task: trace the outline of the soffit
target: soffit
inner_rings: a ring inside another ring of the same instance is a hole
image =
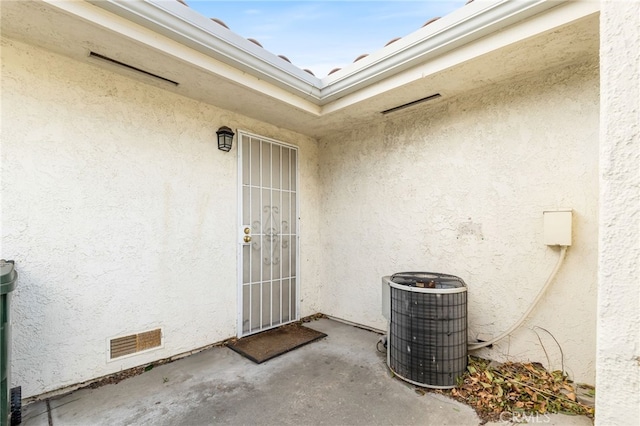
[[[91,62],[191,98],[317,138],[380,116],[380,111],[435,93],[444,94],[441,100],[512,77],[582,60],[598,53],[598,23],[596,2],[556,3],[518,22],[507,25],[496,31],[479,32],[473,40],[464,43],[452,39],[447,50],[429,54],[416,61],[403,61],[402,52],[406,52],[466,15],[446,17],[371,55],[323,79],[312,76],[272,54],[175,2],[181,13],[194,13],[201,18],[190,16],[186,26],[201,25],[208,31],[227,31],[225,48],[237,47],[241,51],[211,54],[167,30],[143,24],[146,17],[119,16],[113,12],[86,2],[62,2],[24,1],[2,3],[2,34],[86,62]],[[177,82],[178,86],[169,85],[106,65],[95,63],[88,55],[93,51]],[[225,54],[246,60],[245,66],[225,59]],[[266,58],[267,64],[254,65]],[[541,2],[528,2],[539,7]],[[152,6],[156,2],[140,2]],[[383,63],[391,64],[387,70]]]

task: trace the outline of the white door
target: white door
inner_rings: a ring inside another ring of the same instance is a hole
[[[298,239],[297,174],[297,148],[262,137],[239,131],[239,178],[240,182],[239,247],[239,298],[238,335],[243,336],[279,326],[286,323],[298,320],[298,283],[297,262]]]

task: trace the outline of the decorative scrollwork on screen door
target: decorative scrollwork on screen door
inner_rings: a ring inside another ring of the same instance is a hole
[[[278,206],[265,205],[262,212],[266,214],[266,220],[263,227],[260,220],[252,222],[252,233],[255,235],[263,234],[261,240],[255,240],[252,246],[253,250],[260,251],[262,247],[262,260],[265,265],[279,265],[281,249],[289,249],[289,223],[285,220],[280,220],[280,210]]]

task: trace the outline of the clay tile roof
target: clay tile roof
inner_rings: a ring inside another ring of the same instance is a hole
[[[215,22],[220,25],[228,29],[230,28],[221,20],[217,18],[209,18],[214,22]],[[180,1],[182,0],[177,0]]]
[[[401,37],[397,37],[392,39],[384,45],[386,46],[384,47],[388,46],[393,43],[401,39]]]
[[[370,54],[365,54],[367,53],[363,54],[362,54],[359,56],[353,61],[354,63],[368,56]]]
[[[227,29],[231,29],[223,21],[217,18],[209,18],[214,22],[222,26]],[[423,24],[422,27],[423,28],[441,18],[439,17],[434,17]],[[383,47],[386,47],[397,41],[401,39],[401,37],[397,37],[388,41]],[[264,48],[260,42],[255,39],[251,38],[247,38],[247,40],[253,43],[262,48]],[[366,57],[370,54],[362,54],[356,58],[353,62],[357,62]],[[327,75],[330,75],[342,69],[343,68],[338,67],[331,70]],[[282,55],[278,55],[278,57],[287,62],[292,63],[286,56]],[[186,0],[175,0],[188,7]],[[302,70],[314,76],[315,75],[311,70],[307,69]],[[466,5],[473,2],[475,0],[467,0],[465,4]]]
[[[440,17],[435,17],[431,19],[424,23],[422,27],[424,27],[440,19]]]

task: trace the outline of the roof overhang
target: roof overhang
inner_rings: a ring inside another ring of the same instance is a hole
[[[597,54],[598,44],[597,16],[600,2],[589,1],[513,0],[477,0],[321,80],[176,1],[142,0],[138,1],[104,0],[72,1],[37,0],[2,3],[2,34],[90,63],[89,51],[93,51],[180,82],[180,86],[166,88],[180,94],[316,137],[372,117],[384,110],[436,93],[450,96],[522,73],[524,69],[534,71],[564,63],[574,62],[587,55]],[[500,55],[508,55],[511,61],[494,66]]]
[[[322,106],[349,94],[493,33],[497,33],[512,25],[525,20],[567,2],[552,0],[507,0],[475,1],[336,73],[320,79],[300,69],[176,1],[159,1],[87,0],[92,4],[192,48],[257,78],[271,83],[300,97]]]
[[[321,98],[321,82],[318,78],[287,62],[277,56],[176,1],[158,1],[154,0],[136,1],[108,0],[87,0],[92,4],[159,34],[222,62],[236,69],[268,82],[302,98],[317,103]]]

